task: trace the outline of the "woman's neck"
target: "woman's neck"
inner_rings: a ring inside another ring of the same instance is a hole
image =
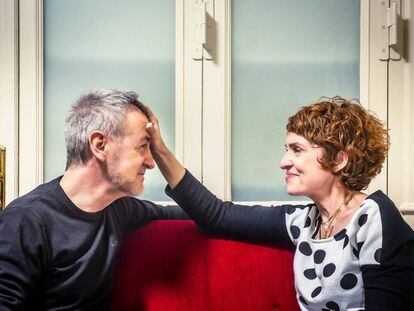
[[[339,188],[332,188],[330,192],[324,196],[319,197],[314,199],[321,218],[320,238],[324,238],[335,235],[348,225],[353,215],[360,206],[362,202],[367,196],[366,194],[359,192],[354,192],[344,187]]]

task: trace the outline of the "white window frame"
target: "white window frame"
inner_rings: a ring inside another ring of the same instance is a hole
[[[214,0],[213,10],[208,13],[214,18],[217,32],[214,60],[195,61],[191,58],[194,42],[194,22],[196,6],[193,1],[176,0],[176,155],[195,176],[220,197],[227,200],[231,199],[231,50],[230,42],[231,28],[231,0]],[[27,192],[43,181],[43,5],[43,0],[19,0],[19,6],[12,0],[2,1],[1,25],[7,29],[8,37],[0,40],[16,48],[16,25],[19,20],[19,53],[1,53],[0,62],[8,65],[6,73],[2,72],[2,81],[10,81],[5,87],[8,94],[4,98],[8,102],[5,115],[0,117],[2,122],[5,118],[13,119],[8,135],[1,134],[0,139],[7,141],[11,148],[13,157],[8,156],[9,184],[15,190],[8,192],[8,201]],[[393,76],[404,76],[403,90],[400,94],[397,87],[388,95],[387,62],[378,61],[375,49],[376,39],[375,35],[376,19],[375,12],[376,0],[361,0],[360,85],[360,97],[363,105],[376,112],[381,119],[391,124],[392,147],[389,162],[395,167],[404,165],[398,172],[403,172],[402,181],[397,179],[402,175],[389,171],[386,166],[383,171],[372,183],[369,190],[381,189],[386,192],[388,187],[394,200],[404,209],[414,211],[414,185],[410,178],[414,172],[409,156],[414,150],[413,142],[414,133],[410,107],[414,105],[412,64],[391,64],[389,73]],[[406,113],[402,115],[388,114],[388,96],[394,101],[402,94],[401,107]],[[406,16],[413,16],[413,7],[408,0],[403,0]],[[277,204],[282,202],[259,202],[263,204]],[[17,83],[17,59],[19,66],[19,78]],[[394,190],[399,186],[403,191]],[[18,9],[20,17],[16,19]]]
[[[231,200],[231,61],[231,48],[230,44],[231,22],[231,0],[215,1],[214,12],[209,12],[214,18],[217,29],[217,45],[215,53],[216,57],[215,61],[204,60],[203,97],[203,121],[204,125],[203,140],[203,159],[208,159],[203,161],[203,183],[218,196],[226,200]],[[376,26],[375,13],[375,0],[360,0],[360,101],[366,107],[376,112],[385,123],[387,119],[387,66],[385,62],[379,61],[374,50],[370,47],[375,43],[374,30]],[[383,189],[386,193],[387,183],[386,163],[383,172],[374,179],[369,190]],[[264,202],[249,202],[265,205],[277,205],[285,202],[278,201]]]
[[[388,193],[403,213],[412,216],[406,217],[414,228],[414,137],[414,44],[413,40],[414,22],[414,3],[410,0],[400,0],[401,8],[401,17],[405,24],[404,27],[407,33],[401,35],[407,38],[400,47],[401,60],[389,62],[388,74],[389,78],[388,91],[388,115],[387,115],[391,140],[391,145],[388,158]],[[409,44],[409,46],[404,47],[404,42]],[[408,56],[403,54],[409,52]]]
[[[18,118],[19,114],[18,107],[18,57],[17,53],[18,49],[18,3],[13,0],[4,0],[0,2],[0,93],[0,144],[6,147],[6,203],[18,196]]]

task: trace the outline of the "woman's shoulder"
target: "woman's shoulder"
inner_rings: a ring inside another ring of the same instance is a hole
[[[366,215],[377,213],[380,215],[382,225],[386,227],[393,225],[393,226],[404,227],[412,232],[412,230],[408,224],[404,220],[401,213],[398,209],[394,202],[385,193],[380,190],[377,190],[368,196],[362,203],[360,209],[360,214],[368,214]]]
[[[317,226],[317,222],[319,214],[315,203],[311,203],[303,205],[293,205],[285,206],[286,212],[286,226],[288,230],[291,239],[295,244],[297,240],[311,235],[315,230]]]
[[[359,244],[364,243],[367,245],[378,244],[381,248],[381,259],[376,261],[383,263],[396,256],[398,250],[406,245],[413,245],[414,237],[414,232],[411,227],[407,224],[396,206],[390,198],[380,190],[378,190],[367,197],[362,203],[353,221],[356,232],[357,241]]]

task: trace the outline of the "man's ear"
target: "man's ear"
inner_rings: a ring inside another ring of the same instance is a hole
[[[95,131],[90,134],[89,139],[90,148],[93,155],[100,161],[104,161],[106,158],[107,153],[106,146],[108,142],[107,136],[102,132],[100,131]]]
[[[341,150],[342,151],[339,151],[336,157],[336,161],[337,165],[335,166],[334,171],[336,173],[340,171],[345,167],[348,162],[349,158],[347,153],[346,152]]]

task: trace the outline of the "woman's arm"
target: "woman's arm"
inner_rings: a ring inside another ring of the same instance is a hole
[[[191,218],[195,220],[203,229],[214,232],[228,234],[235,236],[255,239],[259,239],[279,241],[291,241],[287,231],[285,214],[289,206],[266,207],[257,205],[253,206],[238,205],[231,202],[220,200],[205,187],[195,178],[189,172],[185,172],[184,176],[174,189],[167,188],[167,194],[183,208]]]
[[[184,168],[166,146],[161,136],[158,121],[148,108],[146,114],[151,123],[147,124],[147,130],[151,137],[150,144],[152,154],[161,172],[168,182],[167,194],[171,197],[185,210],[187,214],[206,230],[222,233],[252,238],[283,241],[291,241],[287,232],[285,214],[287,206],[270,207],[258,206],[243,206],[235,204],[231,202],[224,202],[216,197]]]

